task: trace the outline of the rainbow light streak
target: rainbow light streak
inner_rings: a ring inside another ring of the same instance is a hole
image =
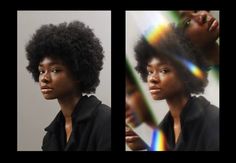
[[[168,150],[166,148],[166,140],[164,135],[162,131],[158,129],[157,129],[153,131],[152,142],[151,147],[151,151],[164,151]]]
[[[168,27],[170,23],[178,24],[179,20],[178,14],[175,13],[177,12],[171,11],[158,11],[160,12],[149,13],[149,17],[148,15],[150,21],[148,31],[147,29],[145,33],[144,31],[144,35],[146,39],[151,45],[155,45],[161,37],[164,37],[164,34],[169,31],[170,28]]]
[[[150,43],[148,44],[154,45],[158,44],[157,43],[160,39],[160,38],[164,36],[164,35],[168,30],[168,25],[166,24],[158,24],[157,26],[151,27],[149,28],[145,34],[144,33],[146,40]]]
[[[188,68],[193,75],[200,79],[203,79],[204,78],[204,74],[202,70],[192,63],[191,62],[184,59],[178,59],[186,66],[184,67]]]

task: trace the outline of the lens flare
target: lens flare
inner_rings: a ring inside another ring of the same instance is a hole
[[[179,57],[175,57],[195,76],[196,77],[200,79],[204,79],[205,76],[202,70],[194,64],[191,62],[185,59]]]
[[[159,24],[153,27],[150,27],[146,32],[144,35],[146,39],[149,43],[149,44],[154,45],[158,44],[158,41],[165,36],[165,33],[168,32],[169,29],[168,24],[164,23],[163,24]]]
[[[153,131],[152,142],[151,147],[151,151],[165,151],[167,150],[166,145],[166,140],[164,134],[161,130],[157,129]]]

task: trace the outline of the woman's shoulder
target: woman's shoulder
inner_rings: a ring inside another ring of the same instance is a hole
[[[92,116],[95,120],[95,123],[103,123],[111,118],[111,108],[105,104],[101,103],[103,102],[99,100],[96,96],[92,95],[93,96],[89,96],[87,102],[94,103],[94,108]]]
[[[202,124],[203,134],[206,141],[204,142],[206,143],[205,147],[208,148],[205,150],[211,150],[209,151],[215,150],[219,150],[219,112],[219,108],[213,105],[207,100],[203,97],[202,96],[198,99],[204,104],[203,106],[205,107],[202,107],[203,111],[203,118],[201,122]]]
[[[198,101],[197,103],[199,104],[203,111],[204,115],[208,120],[211,119],[219,119],[219,108],[209,102],[205,97],[201,96],[197,97],[196,96],[196,101]]]
[[[108,106],[104,104],[100,103],[96,108],[93,114],[93,120],[91,121],[93,124],[93,128],[91,134],[92,135],[96,138],[97,146],[97,150],[111,150],[111,108]]]
[[[89,108],[94,108],[90,110],[92,111],[91,112],[97,116],[95,117],[100,116],[107,116],[111,114],[111,108],[105,104],[101,103],[103,102],[99,100],[96,96],[92,95],[90,96],[83,96],[83,107],[87,107],[86,108],[87,111],[89,106]]]
[[[101,104],[98,105],[96,109],[96,120],[99,122],[97,123],[101,123],[109,121],[111,118],[111,109],[110,107],[106,105],[101,103]]]

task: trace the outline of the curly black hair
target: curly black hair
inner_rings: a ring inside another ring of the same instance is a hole
[[[38,65],[45,57],[49,57],[59,59],[67,66],[72,73],[75,78],[81,82],[79,86],[81,93],[95,93],[96,89],[100,82],[99,75],[103,65],[104,52],[99,39],[94,35],[93,30],[80,21],[74,21],[69,23],[62,23],[58,25],[49,24],[47,25],[42,25],[36,32],[26,46],[27,58],[30,64],[27,66],[27,70],[32,73],[33,78],[37,83],[39,80],[39,76]]]
[[[185,90],[188,94],[194,93],[196,94],[204,92],[204,89],[208,83],[207,76],[207,69],[208,69],[206,60],[204,59],[201,51],[200,51],[190,42],[181,35],[178,34],[178,30],[171,24],[170,24],[167,31],[159,37],[158,41],[151,45],[143,34],[140,39],[137,43],[134,49],[135,51],[135,58],[137,62],[137,66],[135,68],[140,74],[143,81],[147,83],[147,75],[148,77],[147,66],[148,62],[153,58],[158,58],[168,60],[176,70],[179,76],[181,81],[183,81]],[[203,79],[200,79],[193,75],[186,66],[179,59],[189,61],[201,69],[204,75]]]

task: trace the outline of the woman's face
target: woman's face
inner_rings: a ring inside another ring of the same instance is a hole
[[[45,99],[50,99],[61,98],[72,95],[72,94],[76,93],[77,89],[78,82],[75,81],[67,67],[59,60],[58,59],[54,59],[47,57],[45,57],[40,63],[38,67],[39,73],[39,83],[41,91]]]
[[[146,112],[148,111],[147,105],[146,107],[143,97],[141,93],[134,84],[132,84],[127,78],[126,80],[126,122],[134,127],[138,126],[144,120],[144,116],[146,116]]]
[[[207,11],[202,11],[198,10],[196,11],[178,11],[180,14],[180,23],[183,28],[185,36],[191,40],[195,45],[201,48],[205,48],[207,47],[216,41],[219,36],[219,24],[217,20]]]
[[[161,100],[171,98],[175,96],[177,96],[181,93],[183,93],[184,89],[183,83],[179,78],[173,66],[168,62],[162,59],[157,58],[152,58],[149,63],[148,61],[147,70],[148,74],[147,79],[148,86],[152,97],[154,100]]]

